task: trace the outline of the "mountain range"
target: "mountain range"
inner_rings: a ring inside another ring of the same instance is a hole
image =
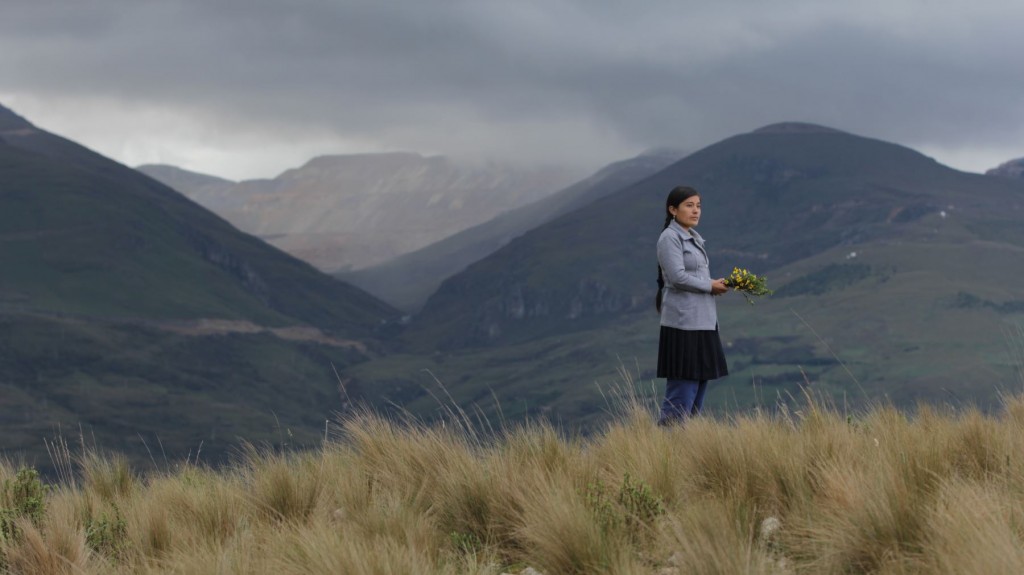
[[[6,423],[0,449],[45,458],[40,439],[79,426],[99,444],[143,458],[156,437],[173,456],[199,448],[212,461],[222,461],[238,439],[300,445],[315,442],[335,413],[358,403],[428,418],[460,409],[493,424],[545,416],[570,430],[594,429],[622,397],[638,394],[655,402],[659,385],[653,373],[659,319],[653,311],[656,271],[653,247],[663,223],[665,194],[677,184],[691,184],[701,192],[704,212],[699,231],[707,238],[714,275],[723,276],[736,265],[766,275],[776,294],[749,305],[735,293],[717,300],[731,374],[713,384],[707,402],[712,411],[774,406],[811,388],[851,410],[879,400],[912,407],[918,401],[970,403],[994,409],[1001,393],[1023,385],[1024,299],[1018,271],[1024,268],[1024,179],[958,172],[904,146],[804,123],[777,124],[726,139],[682,158],[645,156],[611,166],[589,178],[377,269],[377,280],[423,285],[387,296],[409,304],[403,312],[246,234],[169,187],[44,130],[0,107],[0,323],[0,417]],[[213,191],[224,182],[166,169],[161,177]]]
[[[423,156],[414,152],[321,156],[271,179],[229,182],[167,166],[153,165],[139,166],[139,170],[161,181],[223,217],[243,231],[253,234],[324,271],[354,270],[381,263],[488,220],[501,213],[538,200],[572,182],[573,172],[555,167],[531,169],[502,164],[458,162],[442,156]]]
[[[601,169],[594,174],[556,193],[521,207],[499,215],[483,223],[454,234],[418,250],[408,253],[382,264],[359,270],[334,274],[339,278],[358,286],[397,307],[412,312],[418,311],[428,297],[436,291],[442,281],[497,250],[516,237],[544,223],[582,207],[595,200],[654,174],[683,156],[681,152],[669,149],[654,149],[633,158],[613,163]]]

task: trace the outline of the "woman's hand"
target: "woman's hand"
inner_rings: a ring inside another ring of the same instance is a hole
[[[720,278],[712,281],[711,288],[711,293],[714,295],[721,295],[730,290],[725,284],[725,278]]]

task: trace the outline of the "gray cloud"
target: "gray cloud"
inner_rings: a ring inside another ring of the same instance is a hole
[[[692,150],[733,134],[782,120],[805,120],[902,143],[961,162],[957,167],[980,170],[1024,152],[1024,77],[1017,72],[1024,41],[1015,26],[1024,16],[1024,4],[991,0],[967,2],[904,0],[824,3],[807,0],[691,2],[544,1],[398,0],[381,2],[233,0],[161,2],[98,0],[87,2],[6,1],[0,21],[0,98],[37,123],[127,161],[165,158],[195,169],[236,176],[295,164],[302,155],[371,149],[402,149],[595,166],[659,144]]]

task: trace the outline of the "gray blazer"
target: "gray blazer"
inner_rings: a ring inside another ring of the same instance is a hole
[[[704,239],[694,230],[687,231],[674,220],[662,233],[657,244],[657,256],[665,283],[661,312],[661,325],[684,330],[716,330],[718,322],[715,298],[711,293],[711,280],[708,257],[704,245]]]

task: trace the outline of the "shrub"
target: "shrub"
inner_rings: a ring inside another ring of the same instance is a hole
[[[45,499],[47,488],[41,481],[36,470],[28,468],[20,468],[13,478],[4,480],[0,492],[0,541],[10,541],[16,538],[18,519],[24,518],[37,525],[43,516],[45,509]]]

